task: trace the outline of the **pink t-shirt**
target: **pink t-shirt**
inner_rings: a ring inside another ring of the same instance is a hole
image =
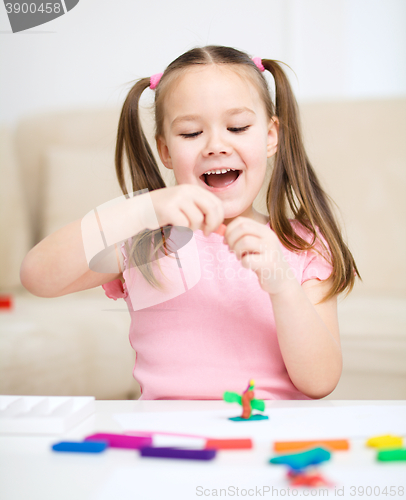
[[[256,274],[249,269],[245,269],[223,241],[223,237],[215,233],[206,238],[201,230],[194,231],[193,240],[199,256],[200,276],[195,285],[173,297],[150,306],[139,309],[131,303],[136,301],[159,296],[160,292],[147,283],[137,268],[127,266],[127,255],[123,244],[121,249],[125,258],[124,285],[118,279],[103,286],[107,296],[114,299],[125,298],[131,317],[130,342],[136,353],[136,361],[133,372],[134,378],[139,382],[142,392],[141,399],[222,399],[224,391],[242,392],[250,379],[255,379],[255,396],[262,399],[310,399],[298,390],[290,380],[279,347],[271,300],[268,293],[262,290]],[[325,280],[331,275],[332,267],[320,254],[314,251],[295,253],[281,247],[296,279],[301,283],[311,279]],[[292,222],[297,232],[306,237],[297,222]],[[158,277],[160,271],[155,262],[155,271]],[[183,274],[178,282],[186,284]],[[130,287],[138,294],[131,294]]]

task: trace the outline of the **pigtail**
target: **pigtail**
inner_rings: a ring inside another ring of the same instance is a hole
[[[297,103],[289,82],[278,62],[262,58],[262,64],[274,77],[276,93],[275,97],[276,105],[275,114],[279,121],[279,142],[272,175],[267,194],[267,200],[271,226],[284,246],[293,251],[307,250],[314,247],[316,243],[326,250],[325,246],[322,241],[317,241],[317,228],[325,239],[329,248],[333,267],[331,288],[325,300],[346,289],[351,290],[354,284],[355,278],[359,273],[352,255],[342,238],[341,234],[330,206],[329,198],[322,188],[306,154],[303,143]],[[310,243],[297,235],[289,221],[288,207],[298,222],[311,233],[314,239]]]
[[[150,78],[145,78],[138,81],[131,89],[124,103],[119,120],[115,156],[116,172],[119,184],[123,193],[128,194],[125,178],[125,159],[130,172],[133,192],[147,188],[150,191],[166,187],[158,166],[150,146],[142,129],[139,113],[139,101],[142,93],[150,84]],[[165,235],[168,240],[170,233],[170,226],[153,230],[144,230],[133,237],[131,247],[126,241],[126,249],[129,256],[127,267],[136,266],[151,285],[159,289],[163,288],[161,283],[155,278],[150,261],[156,260],[159,267],[159,258],[161,253],[167,254],[165,243]]]
[[[147,188],[150,191],[157,189],[164,188],[165,184],[160,173],[158,166],[148,142],[142,129],[139,114],[139,101],[142,93],[150,84],[149,78],[145,78],[138,81],[131,89],[124,103],[119,121],[115,156],[116,172],[120,186],[124,194],[128,194],[124,176],[124,157],[127,157],[132,183],[132,190],[135,191]]]

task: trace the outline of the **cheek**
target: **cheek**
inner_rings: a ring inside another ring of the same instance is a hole
[[[172,159],[172,163],[175,177],[178,183],[181,183],[188,180],[193,172],[195,162],[194,160],[194,156],[188,148],[184,148],[173,151]]]
[[[261,132],[256,131],[249,139],[247,136],[246,150],[246,154],[250,157],[258,161],[267,156],[267,148],[268,138],[267,134],[262,132],[262,129]]]
[[[176,155],[178,159],[187,158],[195,158],[199,153],[201,149],[200,141],[195,140],[191,139],[189,140],[185,139],[185,141],[177,143],[176,148]]]
[[[258,169],[265,168],[267,163],[267,145],[262,140],[258,140],[253,144],[251,144],[251,148],[247,149],[246,157],[249,163],[254,167]]]
[[[250,166],[247,173],[250,175],[250,182],[252,182],[252,186],[253,190],[260,189],[265,178],[268,162],[266,145],[263,140],[258,140],[255,145],[255,147],[251,148],[247,154],[248,155],[247,160]]]
[[[182,162],[185,158],[191,158],[194,154],[194,149],[193,144],[189,143],[186,141],[181,141],[177,140],[172,146],[172,157],[178,161],[178,162]]]

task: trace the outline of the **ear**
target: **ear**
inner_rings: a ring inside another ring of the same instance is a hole
[[[267,147],[267,157],[270,158],[275,154],[277,150],[279,130],[279,120],[275,115],[269,122],[268,126]]]
[[[159,156],[164,166],[169,169],[173,169],[171,157],[169,151],[169,149],[164,138],[159,136],[156,140],[157,148]]]

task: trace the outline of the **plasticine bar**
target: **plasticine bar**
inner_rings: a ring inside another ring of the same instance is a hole
[[[287,465],[293,470],[302,470],[310,466],[317,465],[323,462],[330,460],[332,454],[328,450],[318,447],[304,452],[274,457],[269,460],[270,463],[275,464],[280,464]]]
[[[402,448],[403,444],[403,439],[401,436],[385,435],[380,436],[376,436],[371,438],[367,440],[366,445],[370,447],[374,447],[380,449],[387,448]]]
[[[120,434],[98,433],[86,437],[84,441],[98,441],[102,440],[107,442],[110,447],[115,448],[138,449],[143,447],[152,445],[152,437],[146,437],[132,436]]]
[[[253,445],[252,444],[252,440],[248,438],[249,439],[208,439],[205,446],[206,449],[215,449],[219,450],[234,449],[252,449]]]
[[[218,230],[214,231],[215,233],[221,235],[219,236],[224,236],[227,226],[225,224],[221,224],[217,229]]]
[[[331,450],[337,451],[342,450],[349,450],[349,444],[348,440],[344,439],[340,440],[326,440],[322,440],[306,441],[298,441],[274,442],[274,452],[280,452],[298,450],[306,449],[310,447],[319,446],[327,447]]]
[[[181,459],[194,460],[212,460],[216,455],[216,450],[212,449],[205,449],[201,450],[164,447],[143,447],[140,451],[142,457],[167,458]]]
[[[66,442],[60,442],[53,445],[52,448],[53,451],[62,452],[70,452],[93,453],[99,453],[104,451],[108,447],[108,443],[105,441],[98,440],[100,441]]]
[[[406,461],[406,449],[395,449],[391,450],[382,450],[378,452],[377,456],[377,460],[380,461]]]

